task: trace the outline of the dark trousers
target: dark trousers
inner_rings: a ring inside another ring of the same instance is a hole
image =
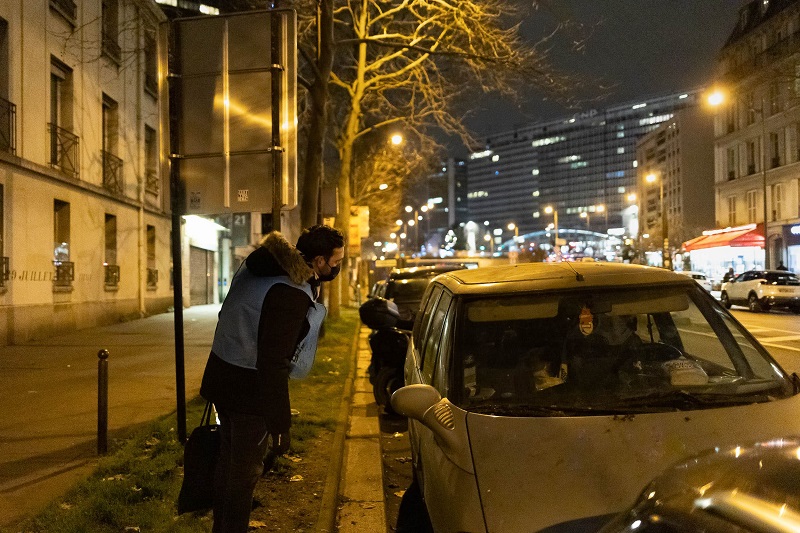
[[[263,417],[228,411],[219,411],[221,439],[220,454],[215,472],[213,512],[214,520],[212,533],[247,533],[254,489],[263,469],[263,462],[268,446],[266,419]]]

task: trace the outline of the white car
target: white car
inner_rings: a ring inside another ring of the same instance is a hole
[[[710,292],[712,289],[712,284],[705,274],[700,272],[690,271],[680,271],[676,273],[684,275],[693,279],[701,286],[706,290]]]
[[[457,271],[437,276],[428,287],[414,325],[406,359],[405,385],[391,396],[395,411],[408,416],[413,470],[433,531],[440,533],[476,532],[595,531],[613,514],[626,509],[648,481],[664,469],[687,456],[715,446],[725,447],[800,432],[800,397],[796,384],[755,340],[711,295],[687,277],[662,269],[623,264],[563,262],[523,264]]]
[[[786,307],[796,314],[800,314],[800,279],[793,273],[780,270],[749,270],[722,285],[720,299],[723,305],[728,309],[733,305],[745,305],[753,312],[768,311],[773,307]]]

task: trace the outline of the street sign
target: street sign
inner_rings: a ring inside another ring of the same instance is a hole
[[[270,213],[273,209],[273,174],[279,172],[281,205],[290,209],[297,204],[296,15],[293,10],[271,10],[178,19],[171,24],[171,55],[174,60],[170,65],[171,105],[177,143],[171,147],[171,156],[186,194],[185,214],[210,214],[255,212]],[[273,135],[276,102],[280,125],[278,146]],[[278,95],[273,90],[273,76],[280,77]],[[273,45],[280,59],[277,64],[273,58]],[[161,61],[165,63],[167,51],[162,51]],[[278,157],[279,170],[273,167]]]

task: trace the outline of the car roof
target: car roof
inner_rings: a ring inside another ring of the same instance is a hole
[[[449,264],[447,265],[438,265],[411,267],[407,268],[393,269],[389,275],[390,279],[405,279],[430,277],[440,273],[466,269],[466,266],[459,264]]]
[[[530,263],[480,268],[472,270],[461,270],[439,275],[434,279],[456,294],[501,294],[555,289],[559,290],[588,288],[615,287],[673,284],[694,286],[694,281],[682,275],[660,268],[626,264],[597,262]]]

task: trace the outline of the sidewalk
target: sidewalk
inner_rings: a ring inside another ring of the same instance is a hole
[[[385,513],[378,407],[375,403],[367,372],[371,356],[367,340],[370,329],[362,326],[359,335],[356,373],[353,388],[348,428],[344,445],[344,455],[339,490],[340,502],[337,521],[339,533],[387,532]]]
[[[0,422],[0,527],[8,526],[34,513],[90,472],[96,463],[97,393],[97,354],[100,349],[109,350],[109,441],[136,426],[176,410],[176,399],[173,313],[166,313],[128,322],[83,330],[18,346],[0,347],[0,398],[4,414]],[[210,348],[219,309],[217,304],[184,309],[185,369],[186,398],[190,398],[198,394],[200,381]]]

